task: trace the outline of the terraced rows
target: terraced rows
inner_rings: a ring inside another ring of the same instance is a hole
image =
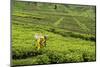
[[[93,21],[90,16],[88,18],[87,15],[82,14],[78,14],[77,11],[76,7],[71,5],[62,5],[57,4],[58,8],[59,9],[54,9],[54,5],[56,4],[39,4],[39,2],[37,7],[36,4],[37,3],[21,2],[15,2],[14,5],[12,15],[12,60],[13,66],[19,65],[42,64],[48,64],[61,63],[80,62],[95,61],[96,59],[96,55],[95,48],[96,50],[95,39],[95,22],[94,18]],[[47,44],[47,46],[39,50],[35,47],[36,43],[34,36],[36,33],[40,33],[48,35]],[[85,6],[83,13],[87,8]],[[83,10],[79,8],[78,11],[81,10],[81,11]],[[87,10],[88,14],[90,11]]]

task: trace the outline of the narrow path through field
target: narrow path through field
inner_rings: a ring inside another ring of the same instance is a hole
[[[89,31],[89,30],[85,24],[81,23],[80,22],[79,20],[74,17],[73,18],[80,27],[82,29],[85,31]]]
[[[62,20],[63,22],[64,17],[62,17],[53,24],[56,26],[58,26],[61,22]]]

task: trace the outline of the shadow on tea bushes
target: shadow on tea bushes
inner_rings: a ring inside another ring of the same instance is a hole
[[[83,56],[84,62],[96,61],[96,54],[92,52],[86,51],[88,52],[83,52]]]
[[[61,63],[69,63],[73,62],[71,63],[76,62],[81,62],[86,61],[84,62],[91,61],[95,61],[96,60],[95,56],[94,52],[95,54],[95,52],[87,50],[81,51],[73,51],[69,50],[67,51],[63,51],[49,50],[45,48],[43,48],[39,50],[33,49],[32,49],[29,51],[27,51],[27,48],[25,51],[21,50],[20,51],[16,49],[13,53],[13,58],[16,59],[21,59],[29,57],[35,57],[36,59],[36,61],[35,62],[39,64],[49,64],[52,63],[50,64]]]
[[[93,41],[95,42],[96,41],[96,37],[94,35],[88,34],[83,34],[75,32],[67,31],[62,30],[58,29],[57,30],[54,28],[49,28],[47,31],[57,34],[59,34],[65,37],[69,37],[68,36],[76,38],[80,38],[80,39]]]
[[[37,50],[36,47],[33,46],[29,47],[24,47],[18,46],[17,48],[17,45],[15,49],[14,47],[12,50],[12,55],[13,59],[22,59],[33,56],[41,55],[43,52],[43,50]]]

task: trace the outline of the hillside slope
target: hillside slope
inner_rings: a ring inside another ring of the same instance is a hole
[[[15,1],[12,5],[12,45],[12,54],[13,62],[12,60],[13,66],[19,65],[23,65],[40,64],[49,64],[60,63],[79,62],[95,61],[96,60],[95,51],[96,46],[95,43],[96,39],[95,38],[95,6],[84,6],[59,4],[43,3],[31,2],[27,2]],[[48,35],[47,44],[47,46],[43,48],[38,51],[35,47],[36,42],[34,36],[36,33],[40,33]]]

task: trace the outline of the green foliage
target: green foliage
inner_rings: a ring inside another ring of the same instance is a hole
[[[64,62],[64,55],[63,54],[56,51],[48,51],[46,54],[48,55],[51,63],[60,63]]]
[[[96,53],[92,53],[92,52],[85,51],[83,54],[83,56],[84,62],[95,61],[96,61]],[[94,54],[94,55],[93,56],[93,54]]]
[[[31,56],[36,56],[38,54],[40,53],[36,50],[36,48],[32,46],[27,46],[29,47],[25,46],[26,47],[20,46],[14,46],[12,50],[12,55],[14,59],[18,59],[25,58]]]
[[[39,55],[36,57],[37,59],[36,63],[37,62],[39,64],[49,64],[50,62],[50,61],[49,57],[45,54],[41,55]]]
[[[82,55],[83,54],[73,53],[69,53],[71,54],[66,54],[65,57],[65,62],[71,63],[72,62],[83,62],[84,61]]]
[[[70,36],[71,37],[83,39],[85,40],[96,41],[96,39],[94,35],[90,34],[82,34],[75,32],[68,31],[64,30],[57,29],[57,30],[53,28],[49,28],[49,30],[47,31],[57,34],[59,34],[66,37]]]
[[[61,63],[80,62],[94,61],[96,60],[95,51],[95,43],[96,39],[95,34],[95,19],[93,19],[95,13],[92,12],[93,9],[91,8],[92,9],[88,8],[91,6],[86,6],[79,8],[81,7],[76,6],[61,4],[57,4],[57,8],[55,11],[54,6],[55,4],[36,3],[26,2],[20,2],[18,1],[13,3],[12,22],[12,56],[13,60],[12,62],[14,66],[19,65],[38,64],[48,64]],[[42,48],[39,50],[37,50],[36,45],[36,41],[34,37],[34,36],[36,33],[40,33],[48,35],[47,44],[47,46]],[[89,15],[86,15],[87,14]]]

